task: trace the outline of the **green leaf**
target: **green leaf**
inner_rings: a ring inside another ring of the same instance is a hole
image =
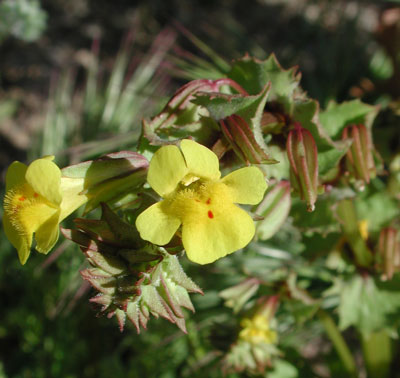
[[[240,114],[246,121],[250,123],[253,117],[257,119],[259,124],[261,117],[269,93],[270,85],[266,85],[255,95],[243,96],[243,95],[219,93],[214,93],[200,92],[195,95],[195,99],[191,101],[197,105],[205,107],[210,113],[211,117],[218,121],[218,120],[223,119],[233,114]]]
[[[318,201],[314,211],[310,213],[307,211],[306,206],[301,200],[294,200],[292,206],[291,215],[293,218],[295,226],[302,230],[312,231],[324,233],[335,232],[339,231],[339,224],[332,210],[332,208],[337,201],[337,196],[335,192],[333,193],[325,194],[318,197]]]
[[[267,83],[271,81],[271,100],[281,100],[286,103],[291,96],[292,96],[295,89],[299,86],[300,76],[296,74],[296,68],[285,70],[280,66],[274,54],[271,54],[266,60],[262,61],[252,57],[246,56],[234,62],[228,76],[229,77],[239,83],[245,90],[251,94],[255,94],[260,93]]]
[[[352,124],[363,124],[370,128],[375,117],[378,111],[377,107],[366,104],[357,99],[339,104],[332,102],[329,104],[327,109],[319,113],[319,119],[324,129],[331,138],[336,140],[341,138],[341,134],[345,126]]]
[[[297,378],[298,376],[298,371],[295,366],[284,360],[280,359],[278,359],[273,364],[274,368],[273,370],[268,372],[268,378]]]
[[[355,201],[355,205],[358,217],[361,220],[367,220],[368,224],[368,232],[377,233],[384,227],[388,226],[392,220],[400,215],[400,210],[398,202],[391,198],[386,192],[368,187],[365,191],[359,195]]]
[[[378,282],[370,277],[355,276],[350,280],[345,282],[341,290],[341,298],[339,308],[339,327],[343,330],[351,326],[356,327],[359,331],[365,335],[385,329],[389,329],[393,327],[393,322],[390,318],[398,318],[400,314],[400,292],[399,288],[400,282],[398,276],[395,282]]]

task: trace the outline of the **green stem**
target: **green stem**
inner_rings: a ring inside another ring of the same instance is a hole
[[[359,228],[358,220],[355,207],[352,200],[347,199],[339,202],[337,209],[337,215],[341,222],[341,226],[344,234],[353,251],[356,262],[359,266],[366,268],[370,266],[373,261],[373,256],[371,252],[368,248],[360,233]]]
[[[364,358],[369,378],[384,378],[389,377],[390,369],[392,358],[391,341],[389,335],[384,331],[380,331],[371,334],[367,336],[362,335],[362,345]]]
[[[356,377],[357,368],[352,354],[349,349],[341,333],[333,320],[329,314],[323,310],[319,310],[317,313],[324,327],[326,332],[330,339],[332,343],[342,362],[345,369],[350,377]]]

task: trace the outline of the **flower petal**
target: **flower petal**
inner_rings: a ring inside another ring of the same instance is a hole
[[[148,172],[147,180],[151,187],[162,197],[164,197],[174,191],[179,183],[188,172],[188,170],[183,156],[179,148],[173,145],[167,145],[169,146],[164,146],[157,150],[151,160]]]
[[[82,205],[88,201],[87,195],[79,194],[84,190],[84,186],[85,180],[82,178],[73,178],[61,177],[61,183],[62,201],[60,207],[61,207],[60,222]]]
[[[219,161],[217,156],[209,149],[202,145],[189,139],[185,139],[181,141],[180,147],[184,156],[189,172],[194,175],[202,178],[206,178],[212,180],[217,180],[220,178],[221,174],[219,170]]]
[[[61,177],[61,172],[57,165],[49,160],[47,157],[42,159],[38,159],[34,161],[29,165],[25,176],[26,180],[30,185],[34,191],[43,196],[47,200],[56,205],[60,205],[62,198],[60,187]]]
[[[146,240],[158,245],[164,245],[168,243],[178,229],[181,223],[179,219],[168,213],[165,201],[161,201],[151,206],[139,215],[136,221],[136,226],[142,239]]]
[[[262,172],[259,168],[253,166],[239,169],[225,176],[221,181],[231,189],[234,203],[249,204],[254,205],[259,203],[263,199],[264,193],[268,186]]]
[[[20,209],[10,221],[21,230],[20,233],[27,235],[35,232],[45,223],[57,213],[59,213],[59,209],[53,207],[42,201],[38,201],[30,204],[26,206],[21,207]]]
[[[255,228],[253,220],[244,210],[233,204],[224,204],[224,212],[212,211],[214,210],[205,211],[203,217],[196,216],[196,218],[189,221],[184,222],[182,228],[182,241],[188,257],[192,261],[199,264],[205,264],[210,263],[247,245],[253,237],[255,232]]]
[[[59,226],[60,210],[48,219],[39,227],[35,233],[36,246],[36,250],[41,253],[46,254],[50,251],[57,241],[59,234]]]
[[[24,183],[25,183],[25,176],[27,168],[28,167],[24,164],[17,161],[14,161],[9,167],[7,171],[6,178],[6,191],[8,191],[16,186],[20,185]]]
[[[17,249],[20,262],[23,266],[25,264],[29,256],[32,242],[32,234],[23,235],[18,231],[10,221],[8,215],[4,212],[3,219],[3,228],[6,235],[9,240],[13,246]]]

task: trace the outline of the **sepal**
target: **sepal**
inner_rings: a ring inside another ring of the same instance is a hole
[[[225,119],[220,121],[221,129],[225,137],[236,154],[240,159],[248,165],[253,164],[271,164],[278,162],[270,157],[257,142],[252,130],[243,117],[237,114],[233,114]]]
[[[381,269],[383,273],[382,278],[385,280],[392,280],[394,273],[400,271],[400,247],[399,234],[398,230],[392,227],[387,227],[382,229],[379,236],[378,249],[379,256],[381,261]]]
[[[102,202],[108,202],[113,201],[127,194],[131,193],[134,189],[139,187],[144,184],[146,180],[147,170],[149,164],[147,159],[138,153],[129,151],[120,151],[122,152],[108,154],[94,160],[84,162],[64,168],[61,170],[63,177],[84,180],[83,191],[80,193],[85,195],[88,199],[85,209],[86,214],[95,208]]]
[[[374,150],[371,138],[367,129],[362,123],[357,125],[353,124],[344,128],[342,135],[342,139],[347,140],[345,139],[352,138],[352,144],[346,154],[346,169],[353,179],[362,183],[358,185],[362,188],[365,184],[369,184],[370,180],[376,176],[376,169],[373,157],[373,150]]]
[[[164,248],[151,246],[140,239],[135,240],[133,227],[125,223],[104,204],[102,220],[93,220],[77,219],[76,223],[79,230],[63,230],[64,236],[72,240],[78,244],[84,253],[91,267],[81,271],[82,278],[90,283],[94,289],[98,292],[90,301],[100,306],[99,314],[117,318],[121,332],[127,318],[133,323],[139,333],[141,328],[146,328],[151,315],[157,318],[162,317],[177,325],[182,331],[186,332],[183,308],[194,311],[188,292],[202,293],[201,289],[187,276],[180,265],[177,257],[168,253]]]
[[[298,123],[296,123],[293,130],[290,131],[287,140],[287,152],[291,168],[290,173],[292,186],[299,194],[301,198],[307,202],[307,211],[313,211],[315,207],[315,203],[317,199],[318,191],[318,160],[316,143],[312,135],[308,130],[304,128]]]

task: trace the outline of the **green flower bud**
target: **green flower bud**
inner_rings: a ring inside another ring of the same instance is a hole
[[[309,131],[305,129],[298,123],[296,123],[293,130],[290,131],[287,140],[287,152],[291,168],[290,172],[291,176],[291,182],[292,186],[299,194],[301,198],[307,202],[307,211],[313,211],[315,207],[315,203],[318,195],[318,168],[317,149],[316,144],[312,135]]]
[[[366,127],[362,124],[356,125],[355,124],[346,127],[343,131],[342,136],[343,139],[352,138],[353,142],[346,155],[346,167],[349,173],[355,180],[359,180],[364,184],[370,182],[370,179],[375,177],[376,173],[376,169],[372,153],[373,149],[371,138]],[[363,188],[362,184],[361,188]]]
[[[248,124],[241,116],[235,114],[224,119],[220,121],[221,129],[225,137],[236,154],[240,159],[248,165],[253,164],[265,164],[276,163],[276,161],[270,158],[257,142],[253,132]]]
[[[378,247],[378,251],[381,258],[382,263],[383,279],[387,280],[391,280],[395,272],[399,270],[400,266],[400,243],[398,237],[399,233],[398,230],[392,227],[388,227],[381,230],[379,238]]]

